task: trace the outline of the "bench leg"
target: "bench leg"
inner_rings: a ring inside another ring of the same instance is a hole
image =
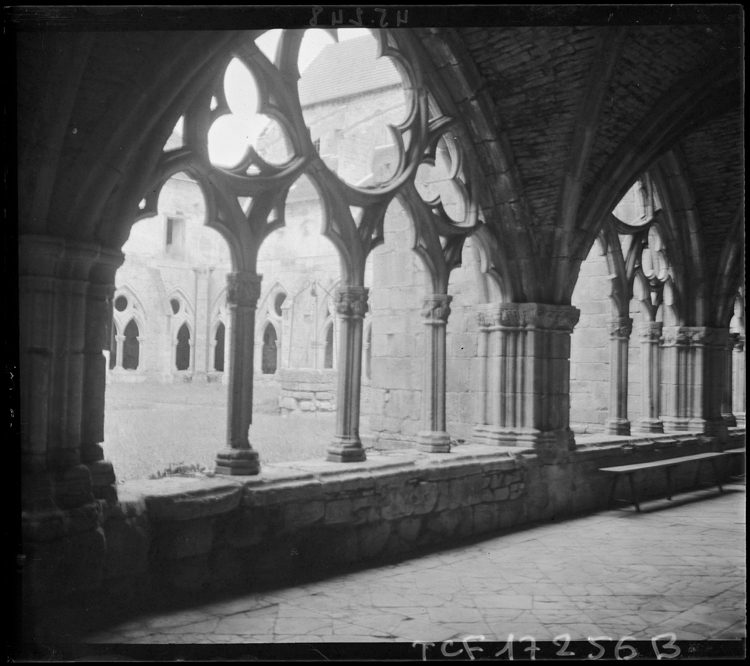
[[[666,467],[667,487],[667,499],[671,501],[672,499],[672,495],[671,472],[672,467]]]
[[[712,466],[715,478],[719,491],[723,494],[723,490],[719,473],[715,460],[711,459],[710,461]]]
[[[701,465],[702,461],[698,460],[696,471],[694,483],[693,485],[695,489],[699,489],[699,481],[700,477]]]
[[[634,475],[631,471],[628,475],[629,482],[631,490],[632,498],[634,504],[637,512],[640,512],[640,507],[638,502],[637,493],[636,487],[634,479]]]
[[[614,502],[615,496],[615,492],[619,476],[618,474],[613,474],[613,479],[609,496],[608,504],[608,508],[612,508]]]

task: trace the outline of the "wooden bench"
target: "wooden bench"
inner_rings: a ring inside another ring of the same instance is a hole
[[[744,448],[736,448],[734,449],[730,449],[723,451],[727,455],[745,455],[746,449]],[[739,475],[730,475],[729,478],[730,480],[734,478],[740,478],[744,476],[744,473]]]
[[[714,474],[716,484],[720,492],[723,492],[719,471],[716,465],[718,459],[737,453],[744,453],[744,449],[737,449],[729,451],[699,454],[659,461],[641,463],[605,468],[601,468],[600,471],[614,475],[608,506],[612,506],[618,479],[624,474],[628,477],[633,503],[638,513],[640,509],[634,475],[638,471],[660,468],[665,468],[667,477],[667,499],[672,500],[671,469],[681,465],[694,462],[698,463],[694,485],[698,485],[701,464],[706,461],[710,461]]]

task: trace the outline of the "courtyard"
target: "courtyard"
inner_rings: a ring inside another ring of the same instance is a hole
[[[226,445],[226,422],[227,386],[220,383],[187,383],[165,384],[137,383],[112,383],[106,387],[105,440],[104,446],[107,458],[113,462],[119,482],[145,478],[176,465],[193,466],[213,470],[217,451]],[[334,415],[321,413],[314,416],[281,416],[278,407],[278,387],[258,382],[254,388],[254,412],[250,435],[252,446],[259,452],[262,463],[274,463],[323,458],[334,432]]]

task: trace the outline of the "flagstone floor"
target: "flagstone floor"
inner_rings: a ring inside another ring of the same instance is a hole
[[[730,484],[722,496],[713,489],[678,495],[672,503],[665,500],[646,502],[640,515],[630,507],[569,520],[536,526],[394,564],[380,565],[297,587],[255,593],[182,611],[139,617],[83,640],[87,643],[125,643],[148,644],[440,641],[478,635],[489,641],[503,641],[511,634],[545,640],[567,633],[573,641],[595,636],[649,638],[671,632],[680,640],[745,637],[745,484]]]

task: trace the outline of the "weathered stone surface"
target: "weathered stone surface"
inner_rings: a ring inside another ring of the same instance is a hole
[[[350,523],[353,519],[353,515],[352,511],[353,507],[351,499],[342,499],[327,502],[325,506],[325,524],[331,524]]]
[[[129,492],[136,493],[140,491],[146,504],[150,520],[186,520],[216,515],[233,510],[239,505],[242,491],[242,483],[218,479],[205,479],[173,477],[155,480],[129,482]]]
[[[326,511],[326,507],[324,502],[319,500],[313,500],[304,502],[294,502],[285,506],[283,510],[283,522],[284,528],[288,530],[311,525],[322,521]]]
[[[377,556],[385,547],[391,533],[391,522],[383,521],[375,524],[365,525],[358,529],[358,545],[360,556],[365,559],[368,559]]]
[[[165,559],[178,559],[207,554],[211,549],[213,538],[213,522],[211,518],[201,518],[190,520],[170,521],[159,524],[158,529],[154,529],[152,550],[156,558]]]
[[[111,519],[103,527],[106,540],[106,556],[104,570],[104,579],[123,578],[148,571],[148,556],[150,541],[147,523],[143,517],[125,520]]]

